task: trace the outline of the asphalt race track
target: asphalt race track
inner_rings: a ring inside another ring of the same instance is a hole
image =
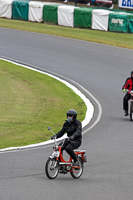
[[[98,100],[102,106],[103,112],[100,122],[92,129],[83,136],[82,148],[87,150],[88,163],[85,165],[84,174],[80,179],[74,180],[69,174],[65,175],[60,175],[54,180],[49,180],[44,173],[44,164],[52,151],[51,147],[44,146],[32,149],[28,149],[2,153],[0,153],[0,200],[69,200],[133,200],[133,123],[129,121],[129,117],[123,117],[122,100],[123,96],[121,88],[133,67],[133,50],[119,48],[93,43],[34,33],[20,31],[0,28],[0,56],[37,66],[41,69],[45,69],[61,75],[80,84],[94,95]],[[95,112],[95,116],[99,113],[96,106]]]

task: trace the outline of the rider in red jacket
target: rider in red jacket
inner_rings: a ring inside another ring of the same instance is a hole
[[[122,88],[124,94],[125,91],[126,93],[126,89],[130,90],[129,91],[133,90],[133,69],[131,72],[131,77],[127,78],[125,83]],[[125,110],[125,116],[128,116],[128,101],[130,100],[131,96],[129,92],[127,92],[124,97],[123,100],[123,110]]]

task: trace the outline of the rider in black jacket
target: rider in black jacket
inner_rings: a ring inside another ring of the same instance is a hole
[[[65,139],[64,143],[61,144],[62,147],[61,150],[66,150],[67,153],[72,157],[74,161],[73,166],[77,166],[78,164],[77,156],[76,155],[73,150],[77,148],[81,145],[82,137],[82,127],[81,122],[76,119],[77,117],[77,112],[75,110],[71,109],[67,111],[67,120],[64,124],[61,130],[55,135],[50,138],[53,139],[54,139],[54,137],[58,138],[62,137],[66,132],[68,137],[68,138]]]

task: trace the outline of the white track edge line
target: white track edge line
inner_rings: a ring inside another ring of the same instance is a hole
[[[40,73],[45,74],[63,83],[74,91],[85,103],[87,107],[86,115],[84,120],[82,122],[82,126],[84,127],[89,124],[89,123],[93,116],[94,110],[94,108],[92,104],[89,99],[86,98],[84,94],[79,91],[76,87],[64,80],[54,75],[49,74],[51,73],[44,72],[40,70],[36,69],[33,68],[28,66],[29,65],[25,65],[15,62],[17,61],[12,61],[8,59],[2,58],[0,58],[0,60],[3,60],[14,64],[31,70],[36,71]],[[97,103],[99,111],[98,114],[96,121],[87,129],[82,133],[84,134],[94,127],[100,120],[102,113],[102,108],[100,104],[96,98],[88,91],[80,85],[74,81],[72,82],[79,86],[83,90],[93,98],[96,103]],[[0,149],[0,152],[5,152],[5,151],[21,149],[37,147],[39,146],[46,145],[53,143],[54,142],[50,140],[48,141],[36,144],[26,145],[28,146],[15,147],[11,147],[3,149]],[[63,136],[61,139],[57,139],[60,140],[62,140],[63,139]],[[64,136],[65,139],[66,136]]]

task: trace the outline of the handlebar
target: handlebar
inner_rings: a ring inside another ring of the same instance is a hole
[[[126,91],[127,93],[128,91],[133,98],[133,90],[129,91],[131,90],[126,89]]]
[[[52,148],[58,148],[56,136],[54,139],[54,147]],[[55,135],[55,134],[52,130],[51,127],[48,127],[48,129],[51,133],[52,132],[53,135]],[[62,144],[63,145],[65,141],[65,138]],[[70,142],[69,138],[68,139]]]
[[[133,90],[129,91],[128,88],[126,91],[130,93],[131,95],[132,97],[133,95]]]
[[[53,135],[55,135],[55,134],[52,130],[51,127],[48,127],[48,129],[51,133],[52,132]],[[57,143],[56,138],[55,136],[54,139],[55,147],[57,147]]]
[[[51,127],[47,127],[49,128],[47,129],[51,131],[54,136],[56,134],[52,131]]]

